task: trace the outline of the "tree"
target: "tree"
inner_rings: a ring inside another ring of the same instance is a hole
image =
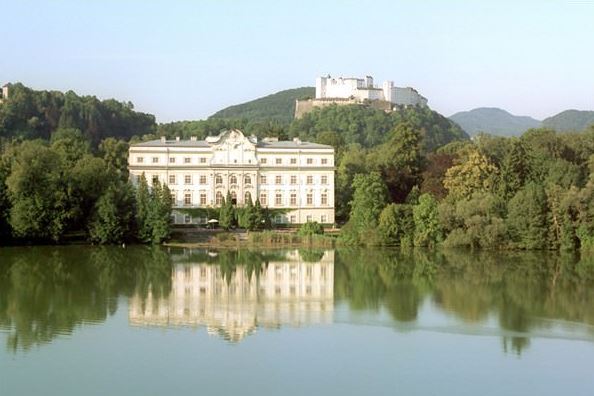
[[[493,189],[495,179],[494,178],[498,171],[496,167],[490,163],[484,155],[480,154],[477,150],[472,150],[464,162],[447,169],[444,181],[444,186],[452,197],[456,199],[469,198],[474,192],[487,192]]]
[[[161,185],[158,181],[153,184],[150,195],[149,214],[151,233],[151,242],[155,244],[159,244],[168,238],[170,234],[171,212],[172,206],[171,192],[166,184]]]
[[[240,226],[248,230],[255,230],[258,226],[258,215],[257,210],[253,203],[251,198],[251,194],[248,194],[248,198],[242,211],[241,221]],[[239,221],[239,214],[238,216],[238,223]]]
[[[437,205],[437,201],[429,194],[424,194],[419,197],[419,203],[413,207],[413,216],[415,228],[414,239],[414,246],[434,246],[442,240],[442,231],[439,221],[439,217]]]
[[[379,231],[382,237],[383,244],[388,245],[412,245],[414,237],[414,223],[412,206],[407,204],[398,204],[390,203],[382,211],[379,217]]]
[[[386,186],[378,172],[372,172],[368,174],[356,174],[353,183],[354,192],[351,204],[351,209],[350,218],[343,236],[346,243],[353,244],[370,244],[376,236],[379,215],[388,201],[388,192]],[[373,243],[378,242],[374,239]]]
[[[545,192],[542,186],[535,183],[529,183],[516,194],[510,201],[508,205],[508,214],[507,223],[512,241],[516,243],[519,248],[526,249],[544,249],[547,245],[547,233],[548,229],[547,218],[547,201]]]
[[[232,198],[230,193],[228,190],[226,198],[223,201],[221,208],[220,206],[219,219],[219,224],[223,229],[228,230],[234,226],[235,222],[235,212],[234,207],[232,203]]]
[[[104,139],[99,145],[99,152],[106,164],[109,171],[113,171],[120,176],[123,181],[127,180],[129,175],[128,168],[128,156],[129,144],[125,141],[110,137],[111,138]]]
[[[91,241],[101,244],[113,244],[120,243],[130,238],[133,229],[134,197],[133,191],[128,183],[119,182],[110,185],[97,201],[94,208],[94,212],[89,223],[89,234]]]
[[[139,240],[146,243],[152,241],[152,228],[150,222],[150,214],[151,210],[150,205],[151,199],[148,184],[144,172],[140,177],[136,189],[136,214],[135,214],[137,229],[137,235]]]
[[[314,235],[320,235],[324,234],[324,230],[322,225],[317,222],[313,221],[315,222],[308,221],[302,225],[298,231],[298,236],[310,237]]]
[[[500,181],[499,185],[500,195],[507,200],[511,199],[525,184],[529,180],[531,172],[528,154],[523,141],[516,138],[512,138],[511,149],[507,152],[503,158]]]

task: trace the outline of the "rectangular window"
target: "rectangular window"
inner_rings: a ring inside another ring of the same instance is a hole
[[[306,182],[306,183],[310,185],[313,184],[313,176],[309,175],[308,177],[307,175]]]
[[[200,159],[200,163],[204,164],[206,163],[206,159],[205,157],[201,157]]]
[[[261,175],[260,178],[260,184],[264,184],[263,185],[267,184],[267,180],[266,176]]]
[[[297,159],[295,158],[291,158],[290,160],[290,164],[292,165],[296,165],[297,163]]]
[[[184,205],[191,205],[192,201],[191,193],[185,193],[184,196]]]
[[[295,215],[291,215],[290,217],[290,221],[291,223],[295,223],[296,221],[296,217]]]
[[[291,193],[290,196],[290,205],[292,206],[296,206],[297,204],[297,194],[295,193]]]
[[[275,198],[275,205],[277,206],[281,206],[282,204],[282,194],[278,193],[276,193]]]
[[[184,222],[187,224],[191,223],[191,216],[187,214],[184,217]]]
[[[186,184],[190,184],[192,183],[192,179],[191,175],[185,175],[184,178],[184,183]]]
[[[175,175],[169,175],[169,184],[173,184],[172,185],[176,184],[176,182]]]
[[[281,165],[282,163],[282,158],[276,158],[275,160],[275,164],[277,165]]]
[[[201,193],[200,196],[200,205],[206,205],[207,203],[207,198],[205,193]]]
[[[325,215],[321,215],[321,223],[327,223],[327,216]]]
[[[290,184],[292,185],[296,185],[297,183],[297,176],[293,175],[290,178]]]
[[[159,158],[157,157],[152,157],[152,163],[157,163],[159,162]]]
[[[306,204],[309,205],[313,205],[313,195],[312,193],[308,193],[306,196]]]
[[[159,182],[159,178],[158,175],[153,175],[152,178],[152,183],[154,184]]]
[[[306,161],[307,165],[312,165],[313,163],[313,158],[307,158]]]
[[[324,185],[328,184],[328,177],[326,176],[321,176],[321,184]]]
[[[262,158],[260,161],[261,164],[267,164],[267,158]]]
[[[327,158],[322,158],[321,160],[321,164],[324,165],[326,165],[328,161]]]
[[[138,163],[142,163],[144,162],[144,158],[142,157],[138,157],[136,158],[137,162]]]
[[[171,199],[173,204],[177,203],[176,202],[176,194],[175,192],[171,192]]]
[[[185,157],[184,159],[184,163],[187,164],[191,163],[191,158],[189,157]]]
[[[275,184],[278,185],[282,184],[282,176],[278,175],[275,178]]]
[[[170,157],[169,159],[169,163],[173,164],[174,162],[175,164],[175,157]]]
[[[206,181],[206,176],[204,175],[200,175],[199,180],[199,182],[200,184],[204,184],[208,183]]]
[[[328,194],[324,193],[322,194],[321,195],[321,203],[322,205],[326,205],[328,204],[328,200],[327,195]]]
[[[261,193],[260,196],[260,204],[263,206],[267,206],[267,195],[265,193]]]
[[[309,222],[313,221],[312,220],[312,215],[307,215],[306,217],[306,221]]]

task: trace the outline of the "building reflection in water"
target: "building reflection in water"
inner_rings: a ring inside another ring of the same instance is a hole
[[[217,334],[230,341],[238,342],[258,328],[278,328],[282,326],[296,326],[331,323],[333,318],[334,274],[334,251],[325,251],[316,262],[304,261],[297,249],[283,255],[282,259],[272,260],[260,266],[261,270],[252,271],[246,265],[239,265],[230,273],[224,272],[220,265],[206,263],[174,264],[172,275],[172,288],[169,296],[155,297],[149,293],[145,299],[136,294],[129,302],[129,320],[132,325],[173,327],[182,326],[205,326],[210,334]]]

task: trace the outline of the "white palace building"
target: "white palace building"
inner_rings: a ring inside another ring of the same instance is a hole
[[[186,208],[207,208],[220,206],[229,191],[235,204],[242,207],[250,195],[254,202],[258,198],[262,206],[282,210],[274,211],[273,222],[284,224],[299,224],[312,221],[328,224],[334,224],[334,150],[331,146],[305,142],[295,139],[291,141],[280,141],[275,138],[258,139],[254,136],[246,137],[240,130],[227,130],[216,136],[210,136],[203,140],[160,139],[131,145],[129,152],[129,171],[134,184],[144,172],[147,182],[158,181],[168,185],[174,200],[174,224],[198,224],[206,222],[207,218],[194,218],[186,212],[175,209]]]

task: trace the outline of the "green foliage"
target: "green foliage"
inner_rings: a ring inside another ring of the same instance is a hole
[[[427,246],[431,247],[437,245],[442,239],[442,233],[441,226],[439,222],[439,218],[437,202],[430,194],[424,194],[419,197],[419,203],[413,207],[413,216],[415,228],[413,244],[416,246]]]
[[[115,183],[107,188],[107,189],[96,202],[93,215],[89,225],[89,234],[91,241],[101,244],[116,244],[131,239],[133,234],[134,218],[134,194],[129,184],[125,183]]]
[[[303,224],[302,224],[298,231],[298,235],[300,236],[309,237],[315,235],[322,235],[324,234],[324,230],[322,225],[317,222],[313,221],[313,222],[309,221]]]
[[[594,111],[566,110],[554,116],[547,118],[542,122],[542,126],[548,128],[561,132],[574,131],[581,131],[594,124]]]
[[[530,183],[520,190],[509,202],[507,224],[512,242],[516,243],[519,248],[526,249],[542,249],[547,247],[547,234],[548,230],[547,217],[547,201],[545,192],[542,186],[534,183]]]
[[[383,244],[388,245],[412,246],[414,237],[415,226],[414,223],[412,206],[407,204],[397,204],[391,203],[383,209],[379,217],[379,231],[383,240]]]
[[[229,190],[225,199],[224,199],[219,212],[219,226],[226,230],[231,229],[236,223],[236,218],[235,209],[232,203],[232,198]]]
[[[469,198],[474,192],[483,192],[492,191],[494,187],[497,168],[489,162],[487,158],[476,150],[470,152],[468,156],[462,163],[453,166],[447,170],[443,183],[449,194],[456,199],[460,199]]]

